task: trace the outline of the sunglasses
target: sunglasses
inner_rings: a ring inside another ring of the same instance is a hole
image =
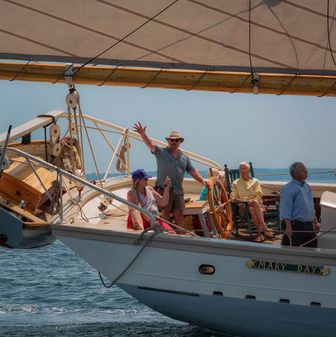
[[[169,141],[172,142],[179,142],[182,140],[180,139],[171,139],[170,137]]]

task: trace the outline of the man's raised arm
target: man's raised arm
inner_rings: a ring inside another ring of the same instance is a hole
[[[133,126],[134,131],[138,133],[141,137],[144,142],[153,154],[155,152],[156,148],[156,147],[146,133],[146,126],[142,126],[140,122],[136,123]]]

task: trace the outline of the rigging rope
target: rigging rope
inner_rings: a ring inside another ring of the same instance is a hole
[[[83,114],[82,112],[79,97],[78,100],[79,116],[82,120],[83,124],[87,139],[91,153],[94,163],[98,179],[101,187],[103,188],[103,184],[101,179],[97,163],[94,153],[93,149],[88,132]]]
[[[128,170],[129,164],[126,160],[126,154],[129,150],[131,145],[129,141],[128,133],[128,129],[126,129],[123,141],[123,144],[117,154],[117,160],[116,167],[117,171],[121,172],[122,173],[128,173],[129,169]]]
[[[261,174],[263,173],[257,174],[255,174],[256,177],[273,176],[289,176],[289,172],[282,172],[278,173],[269,173]],[[326,174],[331,173],[336,174],[335,171],[336,170],[331,170],[327,171],[310,171],[309,173],[310,175],[315,174]]]
[[[251,4],[251,0],[249,0],[248,23],[248,36],[249,34],[248,41],[249,45],[248,46],[248,51],[250,67],[250,73],[253,74],[252,58],[251,55],[251,13],[252,9]]]
[[[138,252],[133,258],[119,275],[108,285],[105,283],[100,272],[98,270],[98,274],[102,283],[105,288],[111,288],[126,272],[136,260],[138,257],[147,246],[152,240],[159,232],[155,231],[154,231],[141,248]],[[147,231],[154,228],[150,227],[149,229],[143,231],[140,235],[134,242],[135,245],[139,240],[141,240],[143,237],[144,233],[149,232]]]
[[[331,56],[333,62],[336,67],[336,62],[334,57],[332,48],[331,43],[330,34],[329,17],[329,10],[330,2],[331,1],[327,0],[327,14],[326,16],[327,30],[328,43],[329,49]]]
[[[34,59],[30,58],[29,59],[23,66],[20,70],[20,71],[17,72],[12,79],[9,80],[12,81],[16,80],[19,75],[23,73],[25,69],[31,61],[34,61],[32,60]]]
[[[67,195],[69,195],[70,199],[69,201],[70,203],[75,205],[79,208],[79,212],[81,216],[82,220],[86,221],[84,222],[89,222],[89,220],[78,201],[74,198],[72,197],[70,189],[65,180],[66,179],[62,180],[62,181],[66,190]],[[59,178],[58,179],[59,181]]]
[[[235,13],[230,13],[204,3],[199,1],[193,0],[186,0],[189,2],[197,5],[198,6],[204,7],[208,10],[211,10],[221,14],[225,14],[225,19],[223,19],[194,33],[194,32],[186,30],[187,29],[182,29],[176,26],[168,25],[179,31],[189,35],[189,36],[179,39],[171,43],[165,45],[161,47],[143,55],[135,59],[137,61],[148,58],[148,57],[161,51],[177,44],[185,41],[194,37],[203,38],[205,37],[200,34],[208,31],[232,19],[242,20],[240,15],[248,11],[245,9]],[[263,5],[263,0],[251,8],[254,9],[262,5]],[[160,24],[164,24],[163,22],[159,22],[156,19],[156,22]],[[229,45],[225,47],[230,48]]]

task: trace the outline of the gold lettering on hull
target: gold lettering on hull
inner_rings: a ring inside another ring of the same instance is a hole
[[[326,276],[330,274],[330,267],[324,266],[310,265],[296,264],[292,264],[280,262],[276,262],[263,260],[249,259],[246,263],[247,267],[251,269],[287,272],[293,272],[321,276]]]

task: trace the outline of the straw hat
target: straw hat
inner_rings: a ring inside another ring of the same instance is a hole
[[[223,179],[221,178],[225,177],[225,171],[221,170],[219,170],[216,168],[211,168],[212,173],[213,177]],[[210,169],[209,171],[209,176],[210,174]]]
[[[167,137],[166,138],[167,142],[170,139],[180,139],[181,144],[184,140],[183,136],[177,131],[171,131],[169,136]]]

